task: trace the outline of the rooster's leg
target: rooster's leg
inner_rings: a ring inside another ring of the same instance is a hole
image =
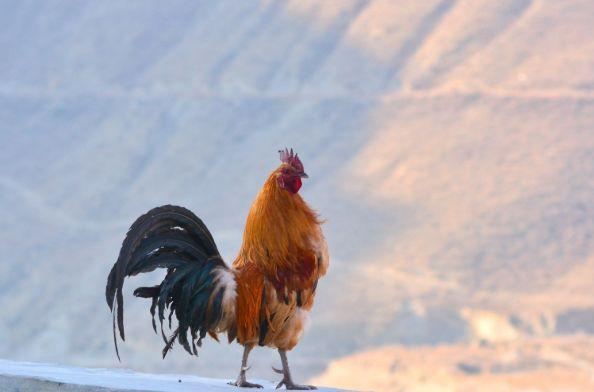
[[[263,388],[262,385],[247,382],[246,377],[246,373],[249,368],[247,365],[248,356],[254,345],[245,345],[242,359],[242,363],[241,367],[240,372],[236,381],[234,382],[230,382],[229,384],[239,387],[256,388]]]
[[[287,358],[286,351],[281,349],[278,349],[281,359],[283,369],[282,371],[274,368],[272,369],[279,374],[283,374],[283,379],[279,383],[276,388],[278,389],[284,384],[287,390],[313,390],[318,389],[314,386],[308,385],[303,385],[295,384],[292,380],[289,367]]]

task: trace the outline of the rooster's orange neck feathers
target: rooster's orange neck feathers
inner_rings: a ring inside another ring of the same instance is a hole
[[[281,166],[271,174],[255,200],[249,212],[244,233],[242,246],[234,265],[240,267],[247,263],[255,263],[264,274],[271,277],[277,275],[279,269],[285,270],[298,271],[302,262],[300,255],[307,249],[311,249],[311,242],[320,231],[319,226],[321,222],[316,214],[305,202],[299,194],[294,194],[280,187],[277,180]]]

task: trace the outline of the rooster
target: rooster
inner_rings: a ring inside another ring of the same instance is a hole
[[[134,292],[135,296],[153,300],[150,308],[153,328],[157,333],[156,312],[160,323],[160,331],[165,344],[162,353],[163,359],[176,341],[190,354],[197,355],[197,349],[207,334],[218,341],[218,334],[227,332],[229,344],[235,340],[244,347],[240,371],[236,381],[229,384],[241,387],[263,387],[247,381],[246,376],[249,352],[257,345],[275,348],[279,351],[282,369],[272,369],[283,376],[277,387],[284,386],[288,389],[317,389],[313,386],[295,384],[292,379],[286,353],[297,345],[314,301],[318,279],[326,273],[329,261],[327,246],[321,228],[322,221],[298,193],[302,185],[302,179],[308,177],[297,154],[286,149],[279,152],[281,163],[269,176],[252,205],[248,214],[241,247],[231,267],[224,262],[208,228],[194,213],[182,207],[167,205],[155,208],[140,217],[133,223],[124,240],[118,258],[107,279],[106,299],[113,316],[114,345],[118,359],[117,334],[125,341],[122,291],[125,277],[153,271],[161,267],[167,271],[161,284],[151,287],[139,287]],[[163,321],[173,332],[168,337],[164,331]],[[173,315],[177,320],[176,328],[172,328]]]

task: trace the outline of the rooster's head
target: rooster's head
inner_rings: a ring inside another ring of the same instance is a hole
[[[281,165],[277,170],[277,180],[280,187],[294,194],[298,192],[302,184],[301,178],[308,178],[307,174],[304,171],[303,165],[297,154],[293,152],[292,148],[289,150],[285,148],[285,150],[279,150]]]

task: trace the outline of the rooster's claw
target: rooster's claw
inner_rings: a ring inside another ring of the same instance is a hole
[[[286,389],[289,390],[315,390],[318,388],[317,387],[310,385],[303,385],[295,384],[292,382],[288,382],[283,378],[276,387],[278,390],[281,386],[285,385]]]
[[[263,388],[263,386],[259,384],[253,383],[248,382],[244,380],[240,380],[233,382],[229,382],[228,385],[237,386],[235,387],[252,388]]]
[[[279,374],[283,374],[284,376],[284,372],[281,370],[274,367],[272,367],[272,370],[275,372]]]

